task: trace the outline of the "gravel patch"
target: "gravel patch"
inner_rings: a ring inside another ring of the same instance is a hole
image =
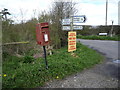
[[[46,83],[47,84],[43,87],[48,88],[118,88],[118,86],[120,86],[118,82],[119,80],[116,78],[115,77],[113,78],[110,76],[106,74],[108,73],[104,73],[105,71],[101,71],[101,69],[103,70],[104,67],[103,64],[99,64],[101,65],[96,65],[96,66],[88,70],[85,70],[74,75],[72,75],[63,79],[64,80],[56,80]]]

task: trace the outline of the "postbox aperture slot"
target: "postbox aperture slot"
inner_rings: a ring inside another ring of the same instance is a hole
[[[50,27],[41,27],[41,29],[48,29]]]

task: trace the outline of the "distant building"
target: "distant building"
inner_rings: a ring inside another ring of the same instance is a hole
[[[118,25],[120,25],[120,0],[118,3]]]

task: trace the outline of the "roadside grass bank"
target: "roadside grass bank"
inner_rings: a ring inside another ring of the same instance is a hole
[[[120,35],[111,37],[109,36],[100,36],[94,35],[86,36],[78,35],[77,38],[83,39],[96,40],[109,40],[120,41]]]
[[[44,86],[45,82],[47,82],[54,79],[61,79],[66,77],[67,76],[91,67],[99,63],[103,60],[104,60],[104,57],[95,51],[85,46],[80,43],[77,43],[77,50],[73,53],[68,53],[67,50],[67,46],[63,48],[59,49],[53,51],[53,55],[47,56],[47,57],[49,68],[47,71],[45,68],[44,60],[43,58],[35,59],[31,56],[25,56],[20,58],[20,57],[13,56],[7,55],[3,55],[3,60],[4,58],[3,65],[3,74],[6,74],[6,76],[2,78],[3,88],[29,88],[40,87]]]

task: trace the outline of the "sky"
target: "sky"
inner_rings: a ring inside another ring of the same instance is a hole
[[[0,11],[4,9],[5,8],[9,9],[7,10],[12,14],[7,18],[10,18],[14,20],[16,22],[20,22],[21,20],[25,20],[25,21],[29,20],[33,17],[37,17],[42,11],[44,11],[48,12],[50,9],[54,0],[0,0]],[[75,1],[77,3],[76,7],[78,10],[78,12],[74,15],[85,15],[87,19],[85,23],[79,23],[82,25],[105,25],[105,21],[106,7],[106,0],[72,0]],[[120,0],[108,0],[108,17],[107,24],[110,25],[112,24],[112,20],[114,21],[114,25],[118,25],[118,3]],[[66,0],[68,1],[70,0]]]

